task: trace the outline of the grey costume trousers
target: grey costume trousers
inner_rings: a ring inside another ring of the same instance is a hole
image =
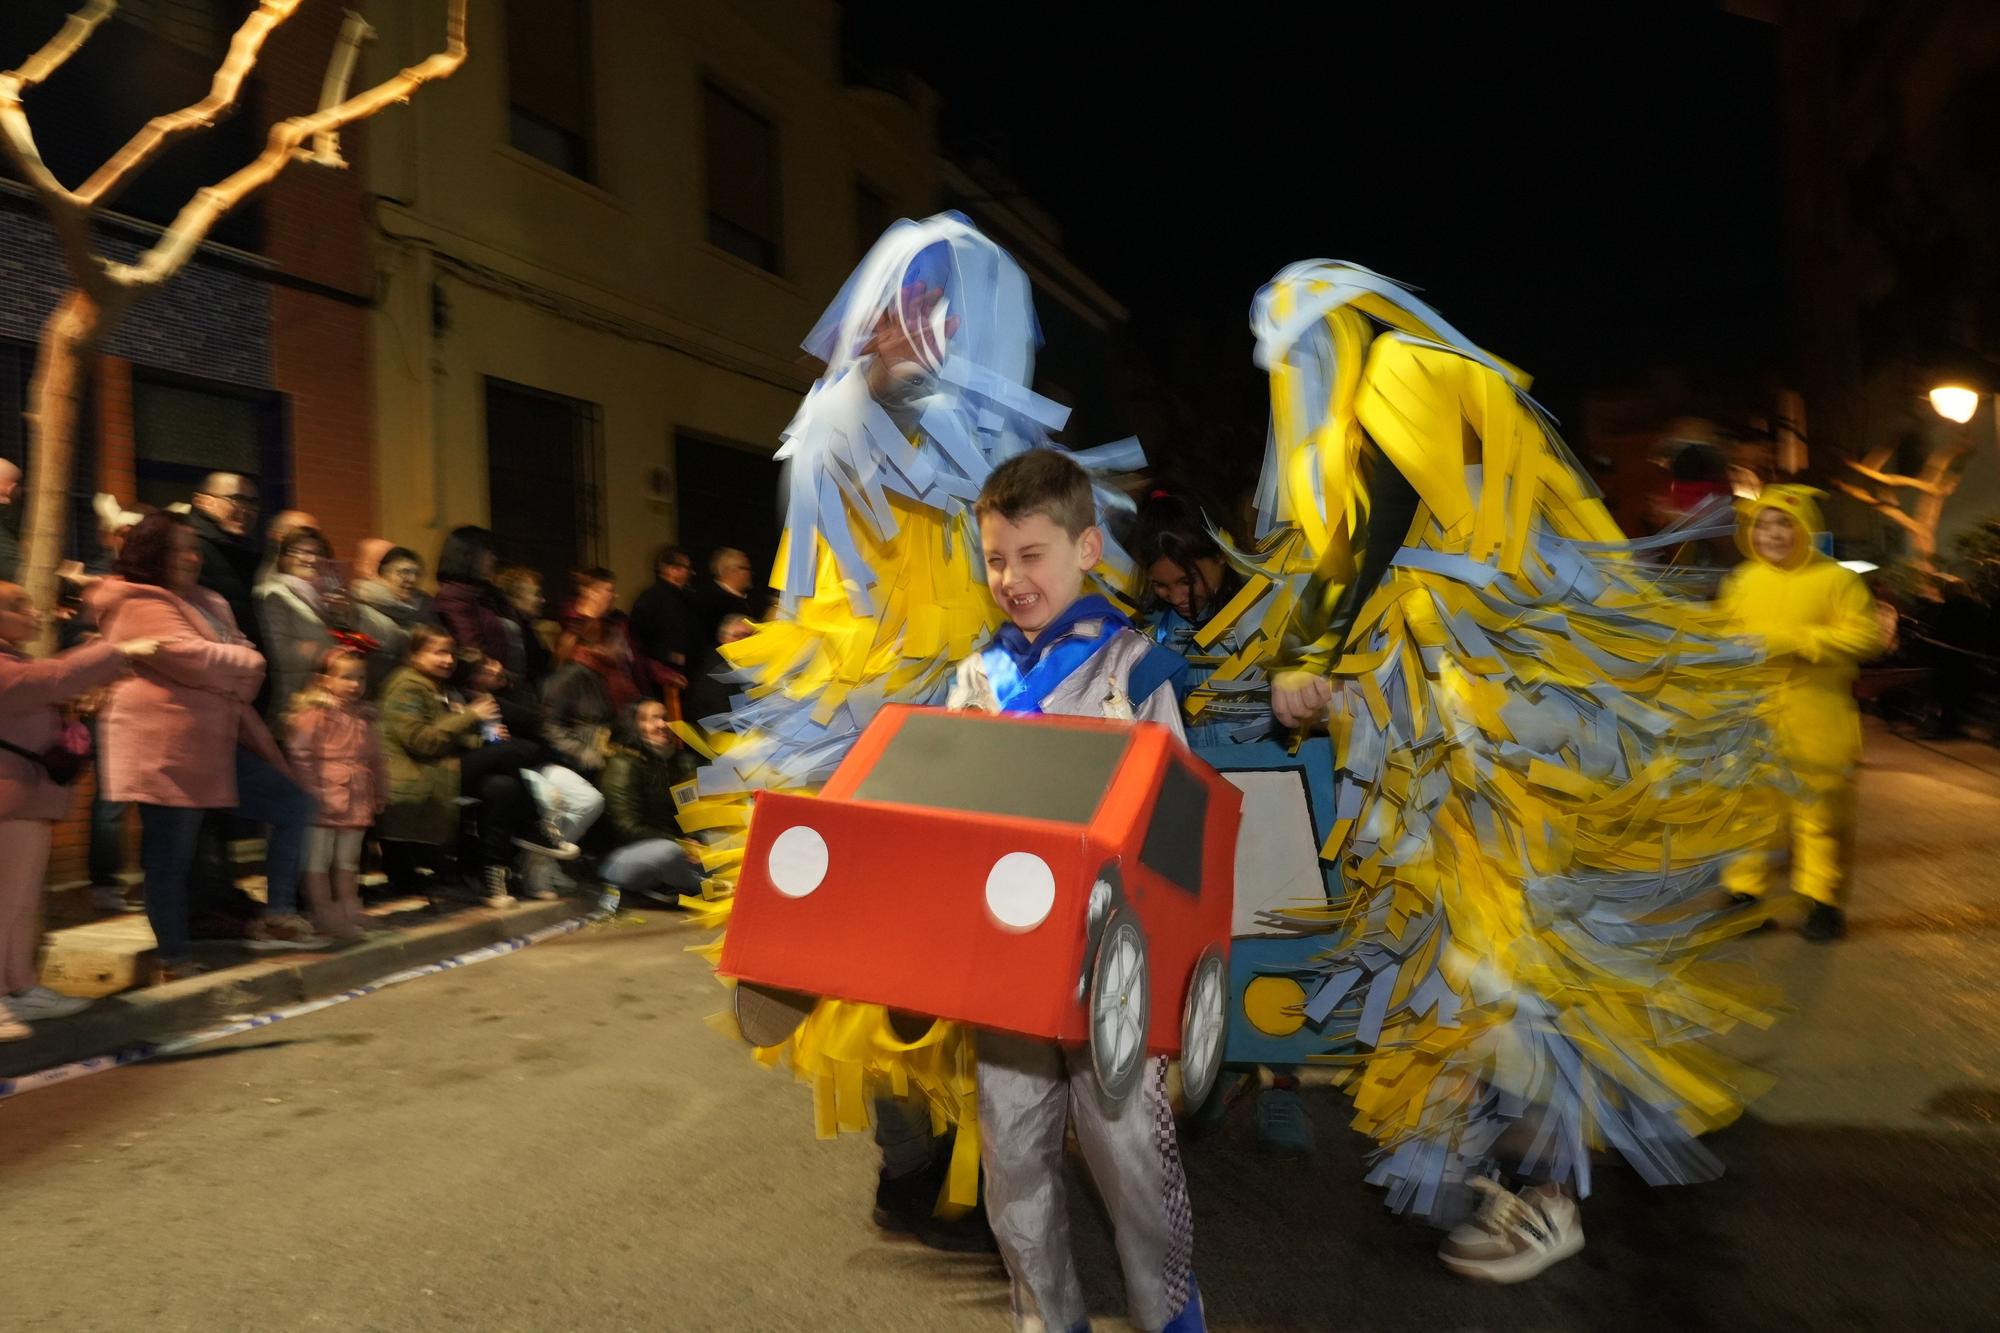
[[[1015,1328],[1063,1333],[1085,1323],[1088,1314],[1071,1250],[1064,1153],[1065,1127],[1073,1119],[1084,1159],[1112,1220],[1133,1327],[1159,1331],[1187,1305],[1191,1288],[1192,1216],[1166,1088],[1166,1059],[1153,1059],[1123,1107],[1107,1107],[1086,1059],[1071,1059],[1055,1044],[983,1030],[978,1035],[979,1114],[988,1217],[1011,1277]]]

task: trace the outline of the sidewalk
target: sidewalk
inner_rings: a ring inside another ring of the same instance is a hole
[[[253,953],[232,942],[197,943],[198,957],[214,971],[165,986],[133,985],[148,969],[154,940],[143,916],[110,916],[49,930],[42,970],[44,981],[64,993],[106,996],[75,1017],[37,1022],[32,1038],[0,1044],[0,1077],[13,1077],[186,1033],[231,1019],[341,992],[411,967],[437,962],[472,949],[524,935],[593,910],[591,899],[571,897],[494,909],[466,903],[440,916],[429,911],[422,897],[373,904],[369,915],[398,927],[355,944],[313,952]],[[58,903],[51,924],[70,914]]]

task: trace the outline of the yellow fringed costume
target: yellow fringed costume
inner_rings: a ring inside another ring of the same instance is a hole
[[[1258,295],[1252,318],[1273,395],[1267,518],[1297,525],[1322,556],[1320,591],[1303,599],[1298,658],[1337,683],[1329,719],[1338,765],[1337,824],[1327,852],[1340,860],[1348,898],[1307,919],[1343,928],[1305,1005],[1354,1095],[1355,1125],[1380,1145],[1372,1176],[1397,1210],[1448,1218],[1466,1175],[1503,1150],[1520,1170],[1588,1193],[1591,1150],[1614,1147],[1653,1184],[1707,1178],[1717,1167],[1697,1138],[1739,1114],[1746,1078],[1702,1039],[1765,1016],[1772,998],[1752,977],[1711,959],[1712,946],[1749,922],[1722,912],[1716,877],[1770,816],[1775,772],[1759,700],[1771,674],[1715,607],[1673,594],[1666,572],[1638,560],[1524,388],[1524,376],[1476,347],[1394,283],[1354,266],[1316,262],[1289,267]]]
[[[955,665],[986,639],[1001,617],[987,590],[969,508],[992,465],[1028,448],[1045,447],[1067,410],[1029,391],[1037,332],[1027,278],[1013,261],[957,214],[896,223],[873,247],[804,345],[828,367],[785,432],[786,534],[772,582],[781,594],[779,615],[724,652],[740,692],[727,716],[678,725],[681,737],[711,761],[679,796],[682,827],[704,838],[705,897],[688,903],[713,924],[724,925],[756,790],[812,791],[829,776],[875,711],[884,703],[944,704]],[[755,1053],[767,1065],[786,1063],[812,1090],[819,1134],[868,1129],[871,1103],[882,1095],[923,1098],[936,1128],[959,1126],[947,1187],[953,1205],[976,1201],[978,1144],[972,1034],[943,1022],[914,1042],[899,1037],[882,1007],[823,999],[788,1041]],[[1077,453],[1090,466],[1124,472],[1144,462],[1134,442]],[[912,357],[872,390],[868,376],[885,337]],[[1105,572],[1115,582],[1130,580],[1121,551],[1109,547]]]

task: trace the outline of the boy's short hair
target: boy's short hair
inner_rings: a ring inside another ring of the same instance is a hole
[[[974,508],[975,521],[993,514],[1013,524],[1040,513],[1064,529],[1073,541],[1096,523],[1096,506],[1089,475],[1067,452],[1054,448],[1035,448],[1005,461],[993,470],[982,487]]]

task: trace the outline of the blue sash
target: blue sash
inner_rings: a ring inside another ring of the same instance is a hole
[[[1100,632],[1093,637],[1072,633],[1051,644],[1031,669],[1023,675],[1008,652],[996,642],[981,652],[990,684],[1002,713],[1041,715],[1041,702],[1067,678],[1090,661],[1124,626],[1100,620]]]

